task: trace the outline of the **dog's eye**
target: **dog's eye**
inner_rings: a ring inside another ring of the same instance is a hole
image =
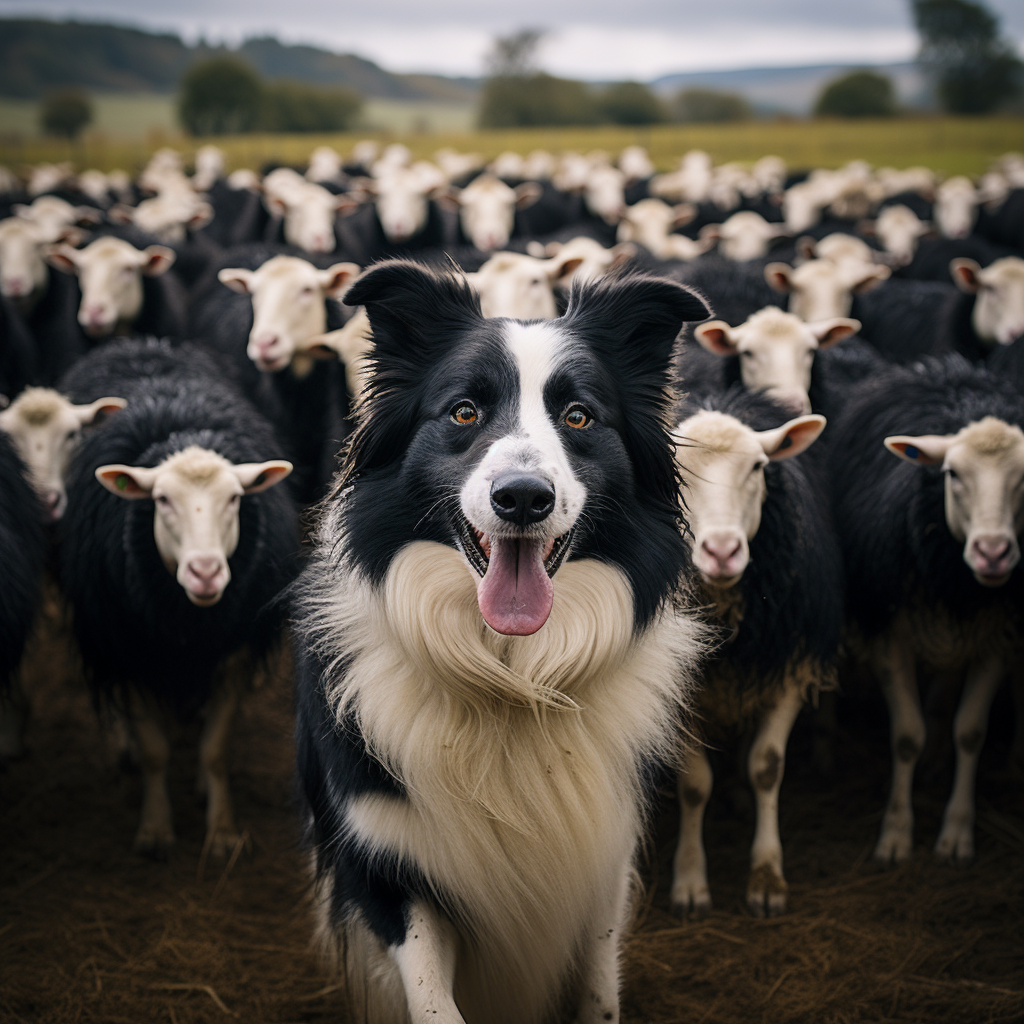
[[[567,425],[576,429],[581,429],[587,427],[592,421],[592,417],[588,411],[582,406],[577,405],[570,408],[566,414],[564,420]]]
[[[461,425],[468,425],[477,421],[478,417],[478,413],[476,407],[470,402],[464,401],[456,404],[450,411],[450,416],[453,421]]]

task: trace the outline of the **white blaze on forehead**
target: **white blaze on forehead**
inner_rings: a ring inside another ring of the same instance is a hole
[[[273,487],[291,472],[292,464],[283,460],[235,465],[212,450],[191,446],[173,454],[153,468],[118,465],[100,466],[96,471],[97,480],[115,496],[131,499],[154,499],[154,539],[162,560],[195,605],[208,606],[218,602],[231,577],[228,561],[237,548],[240,534],[239,513],[241,496]]]
[[[894,454],[917,465],[940,465],[945,472],[945,516],[951,535],[964,543],[963,558],[979,581],[988,585],[1004,584],[1020,558],[1018,537],[1024,529],[1024,432],[1017,426],[990,416],[968,425],[953,435],[894,436],[885,439],[885,445]]]
[[[472,525],[490,537],[517,533],[516,529],[496,515],[490,504],[491,485],[496,478],[508,472],[527,472],[550,482],[555,493],[554,510],[546,519],[530,528],[530,535],[550,539],[564,535],[574,524],[586,499],[586,489],[573,472],[557,428],[544,400],[544,387],[569,346],[565,337],[554,325],[509,323],[505,324],[504,344],[513,361],[518,377],[519,399],[510,433],[494,441],[461,490],[462,511]]]
[[[983,268],[975,261],[961,257],[951,261],[951,271],[954,281],[963,291],[978,294],[972,313],[972,324],[979,337],[991,344],[1009,344],[1024,333],[1024,260],[1019,257],[1004,257]]]
[[[83,405],[75,405],[57,391],[47,388],[31,387],[25,389],[0,416],[0,429],[9,435],[28,469],[30,480],[50,519],[60,518],[66,508],[66,494],[64,478],[71,457],[80,439],[82,427],[92,422],[102,412],[113,412],[125,406],[125,399],[108,397]]]

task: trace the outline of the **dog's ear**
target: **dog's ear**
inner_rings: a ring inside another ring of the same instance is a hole
[[[342,301],[348,306],[364,306],[372,328],[375,347],[381,360],[392,355],[414,361],[435,351],[439,344],[450,343],[461,329],[482,319],[478,297],[464,278],[453,273],[436,273],[421,265],[406,260],[391,260],[373,266],[348,290]]]
[[[700,295],[676,282],[660,278],[632,275],[616,280],[604,280],[584,285],[573,290],[563,322],[572,332],[581,335],[602,354],[631,374],[649,368],[661,372],[667,368],[674,343],[684,323],[705,320],[712,312]]]

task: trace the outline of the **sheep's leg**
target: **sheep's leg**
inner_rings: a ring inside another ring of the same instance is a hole
[[[680,800],[680,832],[674,860],[671,904],[673,912],[680,916],[689,915],[698,919],[706,917],[710,912],[712,904],[706,871],[706,859],[702,833],[705,810],[712,791],[713,772],[705,750],[699,740],[694,740],[686,753],[678,779],[678,788]]]
[[[905,861],[911,856],[913,827],[912,786],[914,770],[924,745],[926,733],[917,686],[914,658],[907,644],[897,635],[890,641],[886,663],[878,666],[878,676],[890,713],[893,770],[891,790],[874,856],[877,861],[887,864]]]
[[[166,860],[174,839],[170,804],[167,786],[167,771],[170,753],[170,745],[158,710],[152,702],[141,697],[134,697],[131,702],[129,717],[130,727],[134,737],[143,781],[143,798],[139,827],[134,842],[136,852],[160,860]]]
[[[766,713],[760,724],[749,754],[748,771],[756,802],[756,828],[751,853],[751,870],[747,892],[747,906],[756,917],[776,916],[786,911],[787,886],[783,873],[783,854],[778,825],[778,800],[784,769],[786,748],[793,725],[803,704],[801,693],[794,687],[785,690],[776,706]]]
[[[1019,654],[1011,673],[1012,694],[1015,711],[1015,721],[1014,736],[1009,759],[1009,769],[1018,776],[1024,776],[1024,669]]]
[[[408,1005],[409,1019],[413,1022],[428,1021],[432,1024],[466,1024],[456,1005],[453,992],[456,957],[456,936],[453,927],[431,908],[422,903],[414,903],[409,914],[409,922],[403,942],[388,951],[398,968]]]
[[[1005,674],[1005,665],[1001,659],[993,656],[969,666],[964,691],[954,722],[954,740],[956,748],[956,768],[953,790],[945,811],[943,823],[935,848],[936,858],[956,864],[967,864],[974,856],[975,785],[977,765],[986,734],[990,708],[997,689]]]
[[[229,684],[216,687],[206,709],[206,716],[199,747],[201,787],[207,794],[207,848],[214,857],[224,857],[233,850],[239,839],[234,821],[227,775],[226,748],[230,726],[239,702],[238,690]]]
[[[607,1021],[616,1024],[620,1018],[619,998],[620,980],[620,952],[629,913],[629,898],[631,871],[628,863],[621,875],[620,882],[607,906],[603,916],[594,922],[595,932],[590,939],[576,1024],[602,1024]]]

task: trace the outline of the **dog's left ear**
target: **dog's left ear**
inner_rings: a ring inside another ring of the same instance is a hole
[[[463,278],[450,273],[438,274],[423,266],[406,260],[391,260],[373,266],[348,290],[342,301],[347,305],[364,306],[371,325],[376,350],[382,356],[394,356],[415,362],[434,353],[438,344],[450,343],[462,328],[482,319],[478,297]]]
[[[624,363],[632,370],[643,366],[661,369],[667,367],[674,343],[684,323],[703,320],[712,314],[710,308],[696,292],[670,280],[636,275],[616,280],[602,280],[574,289],[562,323],[573,332],[587,338],[589,344],[617,363]]]

